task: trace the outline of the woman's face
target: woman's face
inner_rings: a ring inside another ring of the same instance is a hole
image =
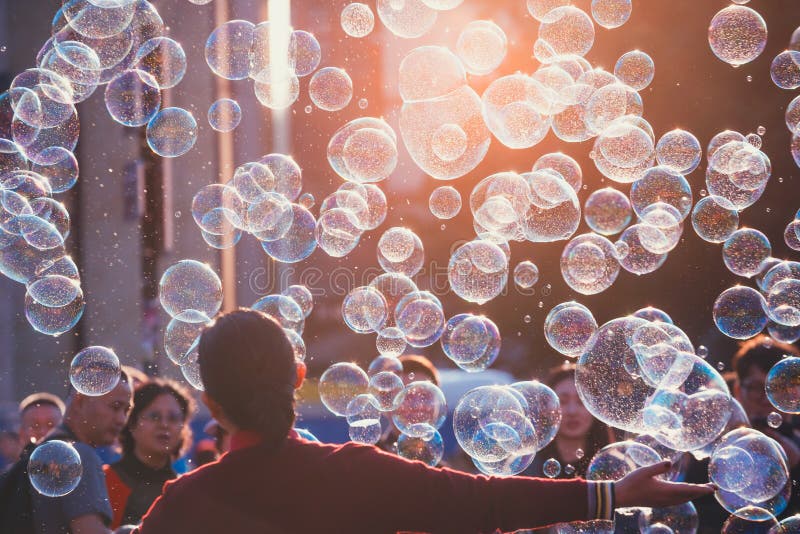
[[[557,395],[561,405],[562,419],[558,434],[559,437],[575,439],[587,436],[593,423],[593,417],[583,405],[572,379],[566,379],[555,384],[554,391]]]
[[[155,398],[139,415],[137,421],[131,430],[135,445],[140,454],[151,455],[161,455],[165,454],[172,455],[177,452],[185,420],[179,404],[172,394],[164,393]]]

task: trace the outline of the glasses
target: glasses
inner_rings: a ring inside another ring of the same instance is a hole
[[[175,412],[164,414],[157,412],[148,412],[141,415],[141,419],[150,423],[159,424],[165,422],[170,425],[176,425],[183,424],[184,420],[183,413]]]

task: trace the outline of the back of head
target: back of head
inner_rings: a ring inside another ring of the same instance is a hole
[[[53,394],[45,392],[38,392],[27,396],[19,403],[19,413],[22,414],[27,410],[31,408],[45,405],[54,406],[63,416],[65,409],[65,404],[60,398]]]
[[[415,380],[424,380],[428,379],[435,385],[440,386],[440,376],[438,371],[432,362],[427,357],[420,355],[402,355],[398,358],[403,366],[403,373],[408,376],[413,375]]]
[[[198,349],[200,373],[206,394],[219,404],[226,417],[240,429],[254,431],[262,435],[265,446],[274,446],[283,441],[294,423],[294,386],[297,375],[293,349],[281,326],[269,316],[254,310],[241,309],[220,316],[204,330],[201,336]]]
[[[738,381],[743,381],[754,367],[766,373],[786,355],[791,356],[800,356],[800,352],[795,346],[777,341],[766,335],[760,335],[741,343],[738,351],[734,354],[732,362]]]

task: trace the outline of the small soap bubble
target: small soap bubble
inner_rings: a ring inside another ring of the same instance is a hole
[[[360,98],[358,101],[358,107],[363,110],[367,108],[369,104],[368,99],[366,98]]]
[[[559,462],[554,458],[550,458],[544,462],[543,467],[543,471],[545,475],[549,478],[556,478],[561,472],[561,466]]]
[[[770,427],[776,429],[781,426],[783,422],[783,418],[781,414],[773,411],[767,417],[767,422]]]
[[[761,136],[764,136],[766,132],[766,128],[763,126],[758,126],[757,129],[757,134]]]
[[[527,314],[523,316],[523,321],[527,324],[531,323],[532,321],[532,316],[528,314]]]
[[[118,358],[112,350],[101,346],[91,346],[80,351],[71,361],[69,374],[70,382],[77,391],[87,396],[102,396],[113,390],[119,382],[121,374],[121,366]]]
[[[373,31],[375,21],[373,12],[369,6],[365,4],[354,2],[344,7],[340,16],[340,23],[344,32],[351,37],[360,38],[367,36]]]
[[[400,456],[409,460],[418,460],[430,466],[437,466],[442,460],[444,453],[444,444],[441,436],[438,431],[433,431],[430,436],[418,437],[413,437],[406,434],[401,434],[397,441],[397,454]]]
[[[79,453],[70,443],[59,440],[50,440],[36,447],[30,457],[27,467],[28,476],[32,486],[39,493],[47,497],[62,497],[73,491],[80,482],[82,474],[82,465]]]
[[[767,397],[772,405],[782,412],[793,414],[800,413],[800,392],[796,385],[800,379],[800,358],[794,357],[789,357],[777,362],[770,370],[766,378],[765,387]]]
[[[575,452],[576,458],[581,459],[583,458],[585,453],[584,452],[582,449],[578,448]]]
[[[706,359],[709,353],[709,351],[707,347],[703,345],[701,345],[697,347],[696,354],[701,358]]]
[[[242,116],[242,112],[240,106],[235,100],[225,98],[216,101],[209,107],[208,114],[208,121],[213,129],[222,132],[229,132],[235,129],[240,123]]]
[[[450,219],[456,216],[460,211],[462,204],[461,196],[457,189],[451,186],[442,186],[435,189],[431,194],[429,198],[429,209],[434,216],[440,219]]]
[[[309,86],[309,95],[314,104],[319,108],[326,111],[337,111],[342,109],[347,106],[352,98],[353,92],[353,86],[351,78],[346,71],[340,68],[332,67],[325,67],[316,72],[312,77]]]
[[[369,384],[369,379],[366,373],[353,363],[341,362],[332,365],[321,375],[318,387],[321,401],[329,411],[338,416],[346,416],[349,403],[359,395],[367,393]]]
[[[747,339],[761,332],[767,324],[768,320],[765,310],[767,306],[765,299],[758,291],[746,286],[735,286],[722,292],[715,302],[713,308],[713,317],[716,325],[723,334],[735,339]]]
[[[800,85],[800,51],[792,50],[785,50],[777,55],[771,63],[770,72],[772,80],[779,88],[790,90],[797,89]]]
[[[392,421],[401,432],[412,437],[423,438],[428,438],[443,425],[447,414],[446,400],[441,390],[435,385],[427,381],[415,381],[407,385],[398,395],[395,400],[396,407],[392,415]]]
[[[572,477],[575,473],[575,468],[572,464],[567,464],[564,469],[564,472],[568,477]]]
[[[222,284],[215,272],[207,265],[194,260],[183,260],[168,268],[162,276],[159,286],[159,298],[163,309],[173,317],[187,311],[200,312],[198,317],[214,317],[220,309],[222,302]]]
[[[148,145],[157,154],[163,157],[178,157],[189,151],[194,145],[197,139],[197,124],[192,114],[183,108],[171,107],[162,110],[151,119],[147,126],[146,133]]]
[[[537,265],[529,260],[524,260],[526,261],[519,262],[516,266],[513,273],[514,281],[517,286],[523,289],[528,289],[534,286],[539,281],[539,270]]]

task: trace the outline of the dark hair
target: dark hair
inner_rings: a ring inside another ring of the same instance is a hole
[[[740,344],[739,349],[732,358],[732,364],[739,382],[743,380],[754,366],[766,373],[785,355],[800,356],[800,352],[795,346],[777,341],[766,335],[759,335]]]
[[[172,381],[164,379],[153,379],[141,384],[135,389],[133,397],[133,405],[127,422],[120,434],[119,439],[124,455],[133,453],[135,442],[131,430],[137,423],[142,412],[146,409],[160,396],[166,394],[171,395],[179,404],[185,423],[195,408],[193,399],[182,386]],[[191,431],[188,424],[184,424],[181,433],[181,438],[174,454],[176,458],[183,454],[191,444]]]
[[[52,406],[58,409],[61,414],[63,415],[65,411],[65,404],[60,398],[53,394],[45,392],[38,392],[27,396],[19,403],[19,411],[20,415],[30,408],[46,405]]]
[[[605,424],[592,415],[592,424],[589,430],[586,441],[587,447],[585,451],[585,457],[591,459],[595,453],[613,441],[613,434],[610,428]],[[544,382],[550,388],[555,389],[556,385],[561,382],[566,380],[575,381],[576,369],[576,364],[565,362],[564,364],[550,369]]]
[[[298,374],[293,349],[282,327],[268,315],[254,310],[240,309],[220,316],[202,332],[198,349],[198,358],[201,377],[206,393],[220,405],[226,417],[240,429],[254,431],[261,435],[265,447],[274,448],[284,441],[295,421],[294,404],[294,386]]]
[[[398,358],[403,366],[403,373],[408,374],[413,373],[417,375],[421,373],[431,377],[431,382],[438,387],[440,384],[440,379],[439,372],[433,364],[427,357],[420,355],[402,355]]]

